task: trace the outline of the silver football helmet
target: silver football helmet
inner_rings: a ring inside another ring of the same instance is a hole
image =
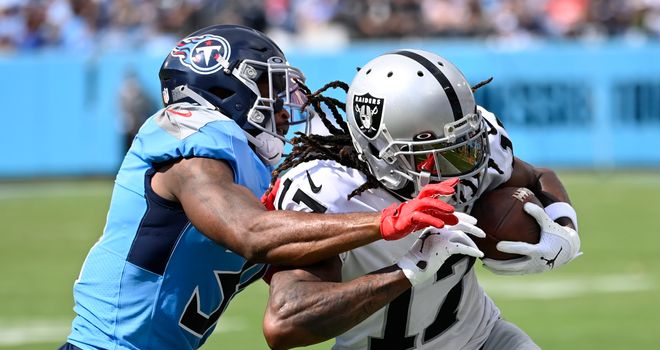
[[[414,197],[424,185],[458,176],[462,181],[450,203],[465,206],[472,203],[486,168],[489,153],[486,122],[478,111],[470,85],[462,74],[451,62],[436,54],[419,50],[402,50],[382,55],[372,60],[360,69],[350,86],[347,98],[347,118],[354,145],[363,160],[367,162],[373,175],[389,190],[412,189],[405,197]]]

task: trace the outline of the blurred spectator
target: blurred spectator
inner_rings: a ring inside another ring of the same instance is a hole
[[[588,0],[549,0],[547,4],[546,10],[548,14],[547,18],[550,25],[558,35],[565,36],[574,35],[579,32],[582,26],[586,24],[586,20],[588,7]]]
[[[70,0],[70,4],[71,16],[67,16],[63,22],[57,24],[59,27],[60,45],[70,51],[91,51],[96,48],[97,42],[95,39],[98,29],[98,7],[96,2],[92,0]]]
[[[25,29],[25,16],[21,13],[24,6],[23,2],[19,0],[0,0],[0,50],[7,50],[16,47]]]
[[[45,25],[45,7],[36,3],[28,3],[23,9],[25,22],[24,23],[24,32],[17,42],[17,44],[20,48],[29,49],[45,46],[48,42],[47,29]]]
[[[660,33],[660,0],[367,0],[152,0],[0,0],[0,50],[31,50],[53,47],[63,47],[69,50],[89,51],[94,49],[157,48],[170,47],[178,37],[206,25],[221,23],[243,24],[262,31],[275,32],[276,36],[297,44],[330,46],[343,44],[349,39],[416,37],[486,37],[499,39],[621,37],[657,38]]]
[[[291,0],[292,6],[291,17],[293,20],[293,40],[290,40],[302,47],[313,49],[330,49],[343,46],[349,41],[349,36],[347,28],[335,21],[340,7],[340,0]],[[274,37],[282,42],[287,42],[276,37]]]
[[[660,0],[637,0],[638,6],[636,9],[636,22],[639,26],[642,31],[648,34],[652,35],[656,37],[660,36]]]
[[[433,35],[456,36],[460,36],[472,34],[476,34],[481,26],[479,13],[480,9],[477,1],[472,0],[468,1],[458,0],[421,0],[421,11],[423,20],[429,34]]]

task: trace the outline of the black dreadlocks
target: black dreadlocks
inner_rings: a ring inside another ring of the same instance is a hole
[[[349,87],[344,81],[332,81],[313,93],[305,84],[298,83],[307,97],[307,102],[302,108],[312,106],[331,135],[325,136],[312,134],[308,136],[297,131],[296,136],[290,140],[293,145],[292,151],[272,173],[271,186],[266,193],[270,192],[274,183],[281,173],[302,163],[313,160],[332,160],[345,166],[359,170],[367,177],[367,181],[348,195],[347,200],[369,189],[381,186],[380,182],[371,174],[367,164],[358,158],[358,154],[352,143],[347,123],[341,115],[340,110],[345,113],[345,103],[333,98],[321,94],[329,89],[341,88],[346,94]],[[323,103],[332,114],[335,123],[332,123],[322,107]]]
[[[362,193],[366,190],[383,186],[372,174],[367,164],[358,158],[358,153],[353,145],[347,124],[338,110],[346,113],[346,104],[334,98],[321,95],[329,89],[341,88],[347,94],[349,87],[347,83],[340,81],[332,81],[313,93],[306,85],[300,82],[298,84],[307,97],[307,102],[302,106],[302,110],[311,105],[319,116],[325,127],[330,131],[331,135],[325,136],[296,132],[297,137],[290,139],[293,147],[291,152],[273,172],[270,186],[265,195],[269,194],[278,177],[283,172],[305,162],[315,160],[333,160],[342,165],[359,170],[367,177],[367,181],[347,195],[348,200]],[[490,77],[472,87],[473,92],[491,82],[494,78]],[[331,122],[322,107],[322,103],[326,105],[331,112],[338,128]]]
[[[473,93],[477,91],[480,88],[492,82],[493,78],[494,77],[491,77],[487,79],[483,81],[482,81],[471,87],[471,89]]]

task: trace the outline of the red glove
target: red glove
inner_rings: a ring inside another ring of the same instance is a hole
[[[274,202],[279,188],[280,183],[280,179],[278,178],[275,183],[267,194],[265,192],[262,196],[260,200],[262,204],[266,207],[267,210],[271,211],[275,210]]]
[[[454,187],[459,181],[456,177],[439,183],[427,185],[421,189],[419,195],[414,199],[398,204],[393,204],[382,211],[380,225],[380,230],[382,237],[386,240],[394,240],[402,238],[410,233],[424,228],[430,226],[441,228],[446,224],[453,225],[457,224],[459,220],[454,214],[454,207],[436,197],[443,196],[450,196],[455,192]]]

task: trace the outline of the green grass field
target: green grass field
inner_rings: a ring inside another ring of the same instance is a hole
[[[560,173],[570,192],[580,218],[580,229],[584,255],[569,265],[544,275],[515,277],[496,276],[478,268],[482,284],[501,308],[505,317],[521,326],[545,349],[650,349],[660,347],[660,173],[571,173]],[[0,240],[0,349],[54,349],[65,341],[72,314],[71,287],[87,251],[99,236],[102,230],[112,184],[110,180],[73,180],[69,181],[19,182],[0,183],[0,220],[2,227]],[[261,322],[267,291],[264,282],[258,282],[237,297],[221,320],[219,328],[204,348],[209,349],[266,349],[261,330]],[[310,349],[328,349],[331,343],[327,342]]]

